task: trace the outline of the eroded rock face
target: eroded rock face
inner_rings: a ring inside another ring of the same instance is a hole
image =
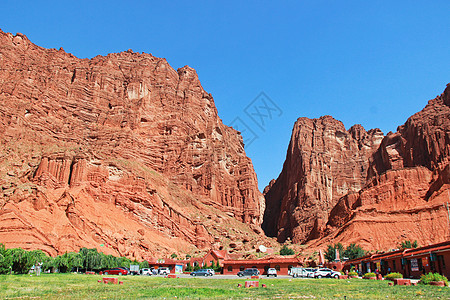
[[[313,129],[300,134],[303,139],[298,138],[305,121],[296,121],[286,161],[280,177],[265,192],[268,207],[274,207],[280,217],[272,224],[278,231],[268,231],[282,240],[291,236],[298,242],[308,241],[310,247],[323,247],[330,243],[340,242],[344,244],[357,243],[367,249],[383,249],[396,248],[402,240],[416,240],[422,245],[439,242],[447,239],[449,233],[447,212],[442,204],[448,200],[448,190],[450,186],[449,156],[450,150],[450,111],[449,100],[450,88],[448,85],[443,94],[430,101],[425,108],[408,119],[406,123],[398,128],[397,133],[390,133],[380,141],[383,136],[366,134],[357,127],[353,127],[348,131],[354,142],[339,143],[342,145],[360,145],[356,146],[337,147],[336,138],[329,138],[332,134],[325,134],[322,126],[317,125],[319,120],[305,120]],[[343,165],[337,173],[330,172],[327,163],[316,164],[316,161],[334,161],[336,166]],[[319,137],[323,136],[322,143],[311,143],[311,137],[318,133]],[[348,187],[349,178],[353,188],[338,194],[344,182]],[[320,120],[327,120],[329,124],[335,124],[326,116]],[[299,240],[296,228],[302,228]],[[330,125],[324,127],[332,128],[329,132],[338,132]],[[330,177],[335,178],[335,182],[328,184]],[[263,225],[266,230],[268,223],[265,218]],[[328,197],[323,197],[326,191],[330,191]],[[312,155],[316,149],[318,159]],[[314,178],[321,178],[319,185]],[[311,182],[316,183],[311,190]],[[314,149],[307,145],[316,145]],[[358,177],[356,170],[361,170]],[[351,141],[345,134],[347,140]]]
[[[319,237],[328,219],[328,214],[340,198],[350,193],[359,191],[365,184],[369,158],[379,145],[383,137],[382,132],[378,129],[367,131],[360,125],[355,125],[347,131],[342,123],[329,116],[325,116],[318,119],[299,118],[295,124],[283,169],[279,177],[265,192],[266,206],[263,228],[269,236],[276,236],[281,243],[289,237],[296,243],[302,242]]]
[[[0,220],[1,238],[8,245],[36,248],[45,244],[46,251],[53,254],[73,250],[80,246],[110,245],[111,252],[133,256],[133,251],[188,249],[191,243],[200,248],[210,246],[212,233],[201,222],[204,212],[225,213],[230,222],[234,219],[257,228],[261,223],[265,200],[257,188],[257,181],[251,161],[245,154],[242,138],[237,131],[224,125],[218,116],[212,96],[203,90],[195,70],[186,66],[176,71],[163,59],[130,51],[81,60],[61,50],[45,49],[34,45],[22,34],[14,35],[0,31],[0,128],[3,159],[0,163],[3,207]],[[20,222],[20,230],[10,224]],[[161,241],[159,246],[151,245],[155,241]],[[58,220],[59,225],[53,224],[53,220]],[[178,241],[169,241],[176,236]],[[161,239],[161,232],[167,233]]]
[[[438,169],[442,169],[448,162],[448,158],[450,155],[450,107],[449,102],[450,86],[448,85],[443,94],[428,102],[427,106],[421,111],[410,117],[405,124],[399,127],[397,132],[389,135],[383,140],[382,145],[377,151],[371,161],[368,174],[368,179],[391,169],[400,169],[406,167],[424,166],[433,171]]]

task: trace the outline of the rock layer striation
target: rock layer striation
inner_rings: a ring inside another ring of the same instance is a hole
[[[290,237],[295,242],[309,242],[310,246],[319,247],[331,242],[358,243],[368,249],[385,249],[397,247],[402,240],[418,240],[421,245],[443,241],[449,235],[448,218],[443,203],[448,201],[448,190],[450,186],[449,156],[450,152],[450,89],[448,85],[443,94],[430,101],[424,109],[409,118],[405,124],[399,127],[396,133],[389,133],[385,138],[379,130],[364,131],[359,125],[352,127],[347,133],[341,123],[329,117],[311,120],[302,118],[296,122],[283,169],[278,179],[266,188],[265,193],[267,208],[263,224],[264,231],[282,241]]]
[[[264,217],[263,228],[269,236],[277,236],[279,242],[283,242],[289,237],[296,243],[300,243],[320,236],[328,219],[328,215],[339,199],[349,193],[359,191],[365,184],[367,169],[370,155],[375,151],[383,138],[383,133],[378,129],[367,131],[360,125],[355,125],[347,131],[342,123],[329,116],[325,116],[318,119],[299,118],[295,123],[285,162],[280,176],[265,193],[266,201],[266,209]]]
[[[237,131],[224,125],[218,116],[213,97],[202,88],[196,72],[188,66],[175,70],[164,59],[131,51],[100,56],[89,59],[80,59],[60,49],[45,49],[33,44],[22,34],[14,35],[0,31],[0,127],[1,139],[0,182],[1,186],[0,239],[10,246],[42,249],[52,254],[75,250],[82,246],[93,247],[109,245],[107,251],[116,254],[140,257],[147,251],[168,251],[189,250],[191,244],[199,248],[209,247],[220,228],[209,228],[203,223],[205,216],[221,216],[224,223],[242,222],[258,231],[264,209],[264,199],[257,187],[257,179],[250,159],[246,156],[242,138]]]

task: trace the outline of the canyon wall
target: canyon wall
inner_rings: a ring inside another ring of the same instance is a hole
[[[285,162],[281,173],[277,180],[265,191],[266,205],[263,228],[269,236],[276,236],[279,242],[284,242],[288,237],[296,243],[301,243],[320,236],[328,219],[328,215],[339,199],[349,193],[359,191],[365,184],[369,158],[376,149],[383,138],[383,133],[377,129],[367,131],[360,125],[355,125],[347,131],[342,123],[329,116],[325,116],[318,119],[299,118],[295,123]]]
[[[202,88],[195,70],[187,66],[174,71],[165,59],[131,51],[100,56],[89,59],[80,59],[60,49],[45,49],[33,44],[22,34],[14,35],[0,31],[0,126],[1,140],[0,181],[1,187],[0,240],[8,246],[43,249],[52,255],[83,246],[92,247],[110,245],[104,250],[116,254],[140,257],[150,250],[155,253],[190,250],[192,246],[205,249],[221,239],[215,234],[226,236],[211,220],[211,229],[206,226],[208,220],[220,219],[225,225],[241,229],[238,234],[259,236],[265,200],[257,187],[257,179],[250,159],[246,156],[240,132],[224,125],[218,116],[213,97]]]
[[[340,123],[330,117],[323,117],[317,120],[299,119],[295,124],[284,167],[278,179],[270,184],[265,190],[266,204],[272,210],[266,211],[263,227],[266,232],[282,241],[290,237],[295,242],[307,243],[312,247],[323,247],[328,243],[340,242],[344,244],[357,243],[368,249],[381,249],[396,248],[402,240],[417,240],[422,245],[446,240],[449,234],[448,217],[443,204],[448,201],[449,178],[450,128],[450,89],[448,85],[443,94],[430,101],[424,109],[409,118],[405,124],[399,127],[396,133],[390,133],[383,138],[379,130],[372,130],[361,135],[352,133],[354,126],[347,133],[341,123],[338,135],[335,125]],[[357,136],[364,136],[366,147],[361,147]],[[320,142],[316,142],[315,136],[319,137]]]

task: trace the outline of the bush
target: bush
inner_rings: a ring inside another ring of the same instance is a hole
[[[431,283],[429,282],[444,281],[446,286],[448,286],[448,280],[445,276],[441,275],[438,273],[434,273],[430,272],[430,273],[421,276],[421,278],[419,282],[420,284],[424,284],[426,285]]]
[[[407,240],[403,241],[402,241],[400,245],[400,248],[403,249],[417,248],[418,247],[418,243],[417,240],[412,241],[414,242]]]
[[[354,271],[350,271],[348,274],[348,276],[358,276],[358,273]]]
[[[283,256],[287,255],[291,255],[295,254],[294,250],[289,248],[285,245],[284,244],[280,250],[280,255],[284,255]]]
[[[385,276],[385,279],[390,280],[399,279],[403,278],[403,275],[400,273],[394,272],[392,273],[391,273]]]
[[[372,272],[371,272],[364,274],[364,276],[362,277],[367,278],[376,277],[376,274]]]

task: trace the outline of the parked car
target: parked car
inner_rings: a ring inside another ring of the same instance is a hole
[[[313,273],[317,270],[312,268],[310,268],[294,267],[289,270],[288,275],[290,275],[294,277],[294,278],[301,277],[313,277]],[[311,276],[308,276],[309,275]]]
[[[209,276],[213,276],[213,274],[206,269],[201,269],[194,271],[189,274],[194,277],[199,276],[205,276],[205,277]]]
[[[215,271],[212,269],[205,269],[213,275],[215,275]]]
[[[256,276],[260,275],[260,273],[258,269],[254,268],[248,268],[243,271],[240,271],[236,274],[240,277],[247,276]]]
[[[123,268],[119,267],[121,268],[114,268],[105,270],[102,272],[106,275],[125,275],[129,274],[129,271],[125,268]]]
[[[334,271],[328,268],[320,268],[314,273],[314,277],[317,278],[327,277],[328,278],[340,278],[338,277],[342,274],[340,272]]]
[[[274,268],[269,268],[267,271],[267,277],[268,277],[272,276],[277,277],[277,270]]]
[[[305,270],[305,277],[314,278],[314,276],[315,272],[319,269],[315,268],[307,268],[303,269]]]
[[[168,275],[170,272],[169,268],[165,267],[161,267],[156,270],[158,270],[158,274],[161,275]]]
[[[146,275],[149,276],[153,275],[152,270],[149,268],[144,268],[140,270],[140,274],[142,275]]]

